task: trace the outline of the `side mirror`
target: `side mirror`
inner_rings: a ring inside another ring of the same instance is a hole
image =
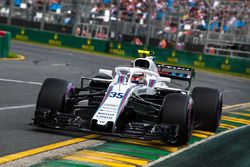
[[[112,70],[100,69],[99,68],[99,73],[105,74],[113,78],[112,72],[113,74]]]

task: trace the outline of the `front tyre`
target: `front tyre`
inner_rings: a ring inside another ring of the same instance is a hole
[[[219,126],[222,112],[222,108],[223,98],[222,94],[219,90],[210,88],[200,87],[195,87],[192,92],[192,96],[194,100],[194,110],[195,124],[198,125],[197,129],[208,131],[215,132]]]
[[[162,112],[162,123],[172,125],[178,125],[179,127],[179,131],[177,136],[176,145],[186,145],[189,140],[192,134],[193,122],[193,112],[192,107],[193,103],[192,99],[189,95],[185,95],[180,93],[173,93],[169,94],[164,98]],[[163,138],[163,141],[167,143],[168,142],[168,138]]]
[[[43,109],[49,109],[53,111],[63,112],[67,112],[69,111],[65,111],[65,101],[68,96],[73,92],[73,88],[72,84],[65,80],[52,78],[49,78],[44,81],[44,82],[39,93],[36,106],[36,110]]]

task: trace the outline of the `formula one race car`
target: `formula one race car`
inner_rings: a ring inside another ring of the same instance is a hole
[[[180,145],[187,144],[191,135],[193,129],[197,129],[214,132],[219,127],[222,110],[222,93],[218,90],[210,88],[200,87],[195,87],[190,94],[190,90],[191,81],[195,74],[194,69],[185,67],[156,64],[154,62],[153,52],[139,50],[138,53],[144,56],[138,58],[129,66],[121,66],[115,68],[115,76],[112,75],[112,70],[108,70],[100,69],[98,75],[93,78],[81,77],[81,86],[77,88],[67,81],[60,79],[49,78],[44,81],[38,96],[34,120],[33,124],[40,127],[44,126],[54,128],[77,130],[83,131],[117,136],[144,139],[160,139],[167,143]],[[181,89],[170,85],[179,85],[179,82],[187,82],[188,82],[187,88]]]

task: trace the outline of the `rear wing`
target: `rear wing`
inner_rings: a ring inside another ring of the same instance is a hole
[[[177,66],[167,65],[157,64],[158,72],[162,77],[166,77],[170,78],[184,81],[188,81],[189,82],[189,86],[188,89],[190,87],[192,79],[195,77],[195,70],[192,68]]]

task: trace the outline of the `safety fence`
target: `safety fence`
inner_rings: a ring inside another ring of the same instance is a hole
[[[139,49],[153,50],[156,54],[156,60],[165,63],[172,64],[176,64],[196,67],[205,68],[209,68],[226,71],[239,73],[246,74],[250,75],[250,58],[242,58],[229,56],[209,55],[193,53],[180,51],[176,51],[172,49],[163,49],[147,46],[140,46],[128,43],[122,42],[102,40],[87,38],[77,37],[69,35],[51,32],[41,31],[33,29],[11,26],[0,24],[0,30],[8,31],[12,33],[12,38],[15,39],[25,41],[36,42],[56,46],[63,47],[67,47],[79,49],[104,53],[109,53],[121,56],[128,57],[137,57],[136,51]]]

